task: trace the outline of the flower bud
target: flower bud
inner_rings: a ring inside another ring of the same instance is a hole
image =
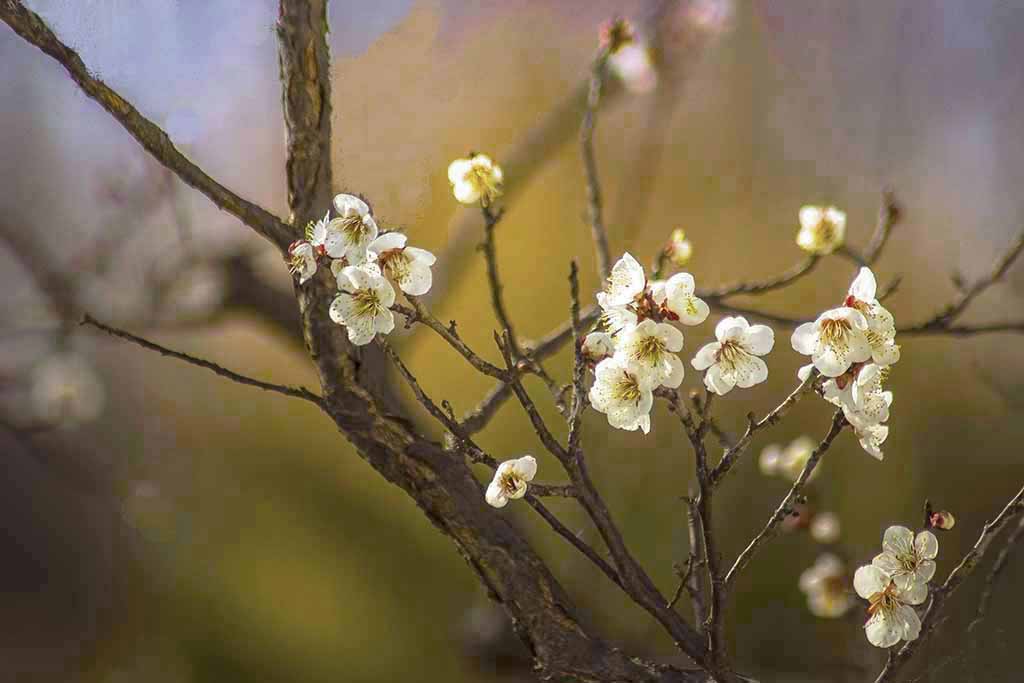
[[[692,255],[692,246],[685,236],[685,232],[681,229],[677,229],[672,232],[669,241],[665,248],[665,253],[671,263],[677,267],[682,267],[687,264]]]
[[[929,517],[929,523],[932,528],[943,530],[951,530],[955,525],[955,518],[953,514],[947,511],[935,511]]]

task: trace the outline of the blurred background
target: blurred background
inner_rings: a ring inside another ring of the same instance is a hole
[[[82,312],[267,381],[315,386],[314,373],[297,335],[289,279],[276,253],[161,168],[51,60],[0,26],[0,445],[6,474],[0,480],[0,677],[14,681],[530,681],[528,658],[465,564],[408,499],[364,464],[313,407],[238,385],[76,326]],[[1024,11],[1001,0],[748,0],[679,2],[663,21],[656,89],[640,95],[611,83],[595,137],[612,248],[649,264],[674,228],[684,228],[695,249],[688,268],[702,287],[773,275],[798,262],[796,215],[802,203],[834,204],[848,211],[848,242],[861,247],[871,234],[884,185],[893,187],[905,215],[876,271],[881,282],[904,276],[888,305],[900,325],[926,319],[953,297],[952,277],[976,278],[1022,227]],[[333,1],[330,8],[336,183],[371,200],[379,220],[439,255],[435,314],[456,319],[465,341],[495,360],[477,212],[457,206],[448,191],[446,164],[473,148],[504,163],[509,185],[497,241],[506,297],[521,336],[539,337],[568,316],[568,260],[580,258],[585,293],[596,290],[576,133],[578,98],[605,19],[648,16],[652,2],[595,0],[383,0],[374,3]],[[920,527],[925,498],[956,514],[957,526],[940,537],[939,576],[945,576],[1024,479],[1024,349],[1018,336],[902,338],[903,358],[890,379],[895,398],[885,462],[874,461],[844,434],[823,462],[805,516],[827,510],[839,515],[841,535],[825,545],[799,527],[770,545],[741,579],[728,615],[738,669],[774,682],[872,680],[885,656],[864,640],[860,604],[839,620],[813,616],[797,580],[825,549],[854,567],[871,559],[888,524]],[[266,0],[34,0],[30,3],[100,76],[166,129],[191,158],[224,184],[281,216],[286,214],[283,135],[275,36],[276,3]],[[683,496],[690,485],[693,458],[675,421],[659,407],[650,437],[609,429],[602,415],[588,414],[585,440],[592,469],[631,546],[666,594],[677,585],[672,565],[687,558]],[[958,593],[949,625],[920,654],[934,681],[1014,680],[1020,661],[1018,556],[980,630],[963,635],[977,603],[980,576]],[[661,630],[521,504],[502,510],[527,532],[592,620],[630,652],[678,661]],[[804,400],[785,423],[760,438],[717,497],[719,543],[730,561],[762,525],[790,484],[758,472],[761,448],[825,433],[831,412],[820,400]],[[491,386],[435,337],[412,330],[399,338],[402,353],[431,395],[469,411]],[[738,434],[748,410],[762,414],[789,393],[801,361],[780,329],[768,382],[717,402],[720,424]],[[835,257],[794,288],[752,301],[766,310],[807,317],[840,302],[855,269]],[[498,460],[536,453],[544,482],[561,480],[518,408],[509,403],[479,440]],[[972,307],[967,322],[1020,317],[1024,269],[1019,266]],[[555,499],[549,505],[588,541],[600,543],[574,506]],[[716,316],[686,331],[686,359],[713,335]],[[558,418],[543,384],[528,384],[552,422]],[[568,352],[546,365],[558,381],[570,377]],[[692,369],[683,387],[701,386]]]

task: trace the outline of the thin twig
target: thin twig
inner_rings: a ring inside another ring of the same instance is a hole
[[[953,325],[975,299],[991,286],[1003,278],[1024,249],[1024,231],[1023,230],[1008,247],[994,262],[988,273],[980,277],[968,287],[963,287],[951,303],[930,319],[898,330],[898,334],[922,334],[939,332],[949,334],[973,334],[982,332],[1009,331],[1023,331],[1024,327],[1017,323],[1004,323],[982,326],[957,326]]]
[[[696,294],[710,304],[718,305],[722,299],[737,295],[758,295],[782,289],[792,284],[801,278],[811,273],[821,260],[821,256],[811,255],[776,277],[758,281],[743,282],[708,290],[698,290]]]
[[[908,642],[890,658],[876,679],[874,683],[885,683],[893,679],[921,645],[937,630],[939,615],[944,604],[968,576],[973,572],[995,538],[1008,521],[1024,511],[1024,486],[1011,499],[993,521],[985,524],[976,543],[951,572],[941,586],[934,588],[931,592],[931,599],[921,621],[921,630],[918,639]]]
[[[588,215],[596,255],[597,271],[602,281],[610,275],[611,264],[607,233],[603,218],[602,195],[594,149],[594,136],[597,114],[607,69],[608,49],[603,47],[592,63],[587,99],[580,131],[580,139],[581,153],[585,172]]]
[[[162,355],[175,358],[208,370],[220,376],[240,384],[251,386],[267,391],[308,401],[326,410],[326,403],[321,397],[302,387],[293,387],[269,383],[239,374],[212,362],[170,349],[120,329],[106,325],[86,314],[80,324],[93,327],[110,335],[133,343],[149,350],[158,352]]]
[[[454,323],[448,328],[434,317],[418,297],[407,295],[407,299],[412,305],[412,309],[396,304],[392,306],[392,310],[399,313],[405,317],[407,326],[413,323],[419,323],[429,327],[465,358],[477,370],[486,375],[503,380],[507,377],[507,373],[478,355],[463,342],[455,330]]]
[[[468,433],[475,434],[484,428],[496,414],[505,401],[513,395],[510,384],[502,381],[494,385],[485,398],[472,410],[464,416],[462,423]],[[556,353],[572,338],[573,326],[571,320],[564,323],[547,335],[533,343],[524,343],[524,353],[531,360],[538,363]],[[581,311],[580,325],[585,326],[596,320],[600,314],[600,309],[594,305]],[[517,365],[517,371],[521,374],[529,368],[521,363]]]
[[[1017,544],[1024,536],[1024,516],[1022,516],[1017,526],[1012,532],[996,557],[992,567],[984,582],[985,586],[980,598],[975,616],[968,627],[968,633],[972,633],[978,629],[987,615],[994,592],[996,583],[1008,565],[1011,553],[1015,550]]]
[[[750,562],[754,555],[761,546],[777,533],[779,525],[790,515],[805,485],[821,458],[847,423],[842,411],[840,410],[835,413],[829,430],[817,447],[813,450],[799,476],[763,528],[739,555],[726,575],[724,581],[726,589],[731,587],[740,573]]]
[[[711,473],[710,480],[712,487],[718,486],[723,478],[735,464],[749,446],[755,434],[770,426],[777,424],[792,407],[806,394],[812,391],[819,376],[818,370],[814,369],[810,374],[786,399],[759,421],[755,419],[752,413],[748,415],[748,425],[744,433],[736,443],[724,453],[722,458]]]
[[[522,354],[511,319],[505,305],[503,295],[503,287],[499,274],[494,231],[504,214],[504,210],[493,211],[488,205],[481,205],[481,209],[485,222],[485,238],[481,246],[485,259],[492,306],[499,324],[508,335],[514,358],[518,359]]]
[[[585,405],[584,382],[586,366],[583,355],[580,325],[580,310],[578,268],[577,263],[573,259],[570,270],[570,316],[573,332],[572,336],[574,352],[573,365],[572,398],[568,421],[569,426],[568,451],[571,457],[577,457],[579,450],[582,433],[582,417]]]
[[[872,266],[877,262],[894,228],[899,222],[902,216],[902,211],[891,188],[885,188],[882,193],[882,199],[875,230],[869,243],[863,252],[863,258],[865,265]]]
[[[178,150],[165,132],[142,114],[119,94],[97,78],[92,75],[78,54],[60,40],[41,18],[17,0],[4,0],[0,5],[0,18],[25,40],[37,47],[60,63],[85,94],[102,106],[151,154],[163,165],[173,171],[182,181],[203,193],[217,206],[231,214],[282,250],[293,240],[293,230],[278,218],[261,207],[240,197],[213,179]]]

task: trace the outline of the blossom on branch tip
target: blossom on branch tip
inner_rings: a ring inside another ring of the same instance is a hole
[[[599,293],[598,298],[600,305],[604,308],[633,304],[644,292],[647,282],[643,267],[630,253],[626,252],[613,266],[604,292]]]
[[[431,267],[436,261],[436,257],[430,252],[419,248],[406,246],[407,238],[402,232],[389,232],[381,235],[368,245],[368,255],[370,260],[376,263],[382,274],[395,282],[404,293],[416,296],[428,293],[432,283]]]
[[[877,286],[875,276],[869,268],[863,266],[851,285],[845,302],[846,306],[854,308],[863,314],[867,323],[866,335],[872,351],[872,359],[878,366],[887,366],[898,362],[900,355],[900,348],[895,342],[896,326],[892,315],[876,298]]]
[[[929,517],[929,525],[933,528],[944,530],[950,530],[954,528],[955,524],[955,517],[950,511],[935,511]]]
[[[922,531],[915,536],[910,529],[900,526],[890,526],[885,532],[883,540],[883,551],[872,560],[872,565],[888,574],[901,590],[910,590],[918,585],[926,587],[934,575],[936,568],[935,558],[938,552],[938,540],[931,531]]]
[[[655,296],[655,301],[662,304],[673,317],[683,324],[689,326],[698,325],[705,321],[711,311],[708,304],[695,295],[695,282],[692,275],[684,272],[675,274],[667,280],[664,286],[664,299],[659,301],[660,296]]]
[[[379,274],[354,266],[346,266],[337,273],[337,281],[340,292],[331,304],[329,312],[333,321],[346,327],[349,340],[357,346],[368,344],[378,334],[389,334],[394,327],[394,317],[390,308],[395,302],[395,293],[390,283]]]
[[[853,597],[847,587],[849,579],[845,565],[838,557],[830,553],[824,553],[818,557],[813,565],[802,573],[799,579],[799,588],[807,596],[808,608],[815,616],[823,618],[840,618],[854,605]]]
[[[646,434],[650,429],[650,413],[653,403],[653,385],[649,378],[642,377],[631,371],[623,358],[616,356],[602,361],[595,367],[595,381],[589,393],[589,399],[595,410],[606,414],[609,424],[616,428],[631,431],[640,429]]]
[[[448,166],[448,178],[452,186],[453,193],[458,202],[465,204],[474,204],[479,202],[484,206],[488,206],[502,193],[503,173],[501,167],[494,163],[488,155],[471,153],[470,157],[457,159]]]
[[[682,362],[676,354],[681,350],[684,342],[682,333],[672,325],[647,319],[622,333],[616,341],[616,355],[634,375],[643,379],[653,387],[663,385],[669,388],[677,388],[684,378],[685,370]]]
[[[527,492],[528,484],[535,476],[537,469],[537,463],[534,457],[527,455],[516,459],[502,462],[497,468],[493,478],[486,491],[485,498],[487,503],[496,508],[503,508],[508,501],[522,498]]]
[[[316,247],[306,240],[297,240],[288,247],[288,257],[286,261],[290,275],[299,277],[299,284],[303,284],[311,278],[317,272],[317,256]]]
[[[812,254],[823,255],[830,254],[843,244],[845,236],[846,214],[835,207],[804,206],[800,210],[798,215],[801,226],[796,239],[797,245],[802,249]]]
[[[796,328],[791,337],[792,347],[799,353],[811,356],[813,364],[825,377],[837,377],[844,374],[852,364],[867,361],[871,356],[871,347],[867,338],[867,322],[863,314],[853,308],[844,306],[826,311],[819,316],[816,321],[802,324]]]
[[[717,340],[702,347],[691,361],[693,367],[699,371],[705,371],[704,384],[708,390],[719,395],[725,395],[735,387],[748,388],[766,380],[768,375],[767,365],[760,357],[772,351],[774,343],[774,331],[765,325],[751,325],[742,317],[726,317],[719,322],[715,330]]]
[[[677,267],[683,267],[688,263],[692,255],[692,246],[689,240],[686,239],[685,232],[681,229],[675,229],[671,234],[670,239],[665,248],[665,253],[670,263]]]
[[[658,81],[658,74],[652,58],[651,48],[646,41],[639,36],[632,23],[625,19],[617,19],[602,26],[600,44],[608,50],[607,62],[610,69],[622,82],[628,91],[640,94],[650,92],[656,88]]]
[[[864,627],[867,638],[871,644],[881,648],[887,648],[897,644],[901,640],[912,641],[918,638],[921,628],[921,621],[912,606],[922,604],[927,596],[927,586],[918,583],[908,589],[900,588],[889,574],[873,565],[859,567],[855,574],[853,584],[858,595],[869,602],[868,612],[869,618]]]
[[[378,237],[378,227],[368,205],[361,199],[353,195],[339,194],[334,197],[333,204],[338,216],[327,224],[323,250],[332,258],[338,259],[345,258],[350,266],[358,266],[367,260],[367,249],[369,244]]]

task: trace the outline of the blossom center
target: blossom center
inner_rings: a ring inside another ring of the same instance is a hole
[[[829,345],[845,345],[845,340],[848,333],[852,328],[851,324],[847,320],[841,319],[826,319],[821,324],[820,336],[825,343]]]
[[[384,310],[376,290],[369,288],[357,290],[352,296],[355,304],[356,315],[360,317],[374,317]]]
[[[896,594],[896,589],[895,582],[890,582],[883,591],[875,593],[868,598],[869,603],[868,610],[868,614],[873,616],[878,612],[890,612],[894,610],[899,606],[900,602]]]
[[[638,340],[634,345],[631,354],[634,360],[652,365],[658,363],[667,349],[663,341],[655,336],[647,336]]]
[[[369,234],[369,227],[364,223],[362,215],[352,215],[343,218],[340,227],[341,232],[346,235],[350,242],[357,243],[363,240]]]
[[[748,354],[741,344],[734,340],[723,341],[715,355],[716,362],[720,363],[729,367],[735,367],[736,363],[744,356]]]
[[[508,496],[514,495],[518,490],[521,483],[520,477],[514,472],[510,471],[501,475],[499,479],[499,485],[502,491]]]
[[[465,175],[464,180],[471,185],[484,197],[489,201],[497,197],[499,184],[496,180],[492,169],[479,165],[473,165],[471,169]]]
[[[613,391],[615,397],[619,400],[623,402],[639,403],[641,392],[636,379],[624,371],[621,377],[616,381]]]
[[[384,273],[393,279],[401,281],[409,274],[409,258],[404,254],[404,250],[400,248],[383,251],[379,254],[378,259],[381,268]]]

